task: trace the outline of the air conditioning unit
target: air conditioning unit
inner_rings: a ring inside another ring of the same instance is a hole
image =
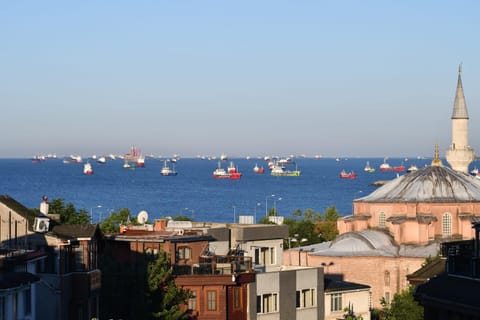
[[[36,217],[34,221],[34,225],[33,228],[35,232],[39,232],[43,233],[48,232],[49,228],[49,223],[50,219],[45,217]]]

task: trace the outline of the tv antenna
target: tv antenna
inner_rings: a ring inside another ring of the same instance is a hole
[[[146,223],[148,219],[148,215],[147,211],[143,210],[139,212],[137,216],[137,220],[139,224],[143,224],[142,225]]]

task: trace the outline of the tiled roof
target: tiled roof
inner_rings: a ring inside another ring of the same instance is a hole
[[[324,280],[324,288],[325,292],[340,291],[346,291],[364,289],[369,289],[370,287],[371,286],[356,283],[333,279],[334,278],[325,277]]]
[[[444,273],[445,269],[446,259],[439,257],[427,264],[411,274],[407,275],[407,279],[411,282],[424,282],[439,275]]]
[[[68,238],[66,239],[75,238],[93,238],[98,230],[99,233],[98,225],[94,224],[64,224],[62,225],[58,225],[53,227],[52,233],[61,238]]]

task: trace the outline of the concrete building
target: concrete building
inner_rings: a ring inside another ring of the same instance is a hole
[[[98,268],[98,245],[101,238],[100,231],[96,225],[60,225],[54,220],[55,216],[48,214],[48,207],[45,198],[40,209],[47,213],[38,215],[7,195],[0,195],[0,246],[17,250],[32,250],[42,252],[46,257],[35,264],[34,269],[39,280],[32,292],[36,295],[32,301],[35,305],[37,319],[70,319],[87,320],[98,316],[99,306],[98,298],[101,285],[101,274]]]
[[[0,319],[39,319],[41,314],[37,310],[37,289],[40,279],[36,273],[36,265],[46,258],[46,254],[38,251],[19,249],[10,249],[3,246],[0,250]]]
[[[325,300],[325,320],[334,320],[341,319],[346,314],[345,309],[347,309],[350,315],[361,316],[363,320],[370,320],[370,308],[371,292],[369,286],[355,283],[338,280],[326,276],[324,280]]]
[[[220,319],[254,320],[259,319],[296,319],[309,320],[324,319],[323,269],[318,267],[286,267],[283,263],[283,242],[288,236],[288,225],[229,224],[202,222],[157,221],[151,231],[131,230],[118,234],[106,236],[106,246],[120,266],[134,266],[144,253],[154,253],[167,252],[171,258],[176,284],[191,291],[193,295],[188,302],[188,308],[193,310],[192,316],[199,320]],[[116,273],[114,281],[126,278]],[[128,306],[118,306],[119,310]],[[126,313],[116,315],[126,317]],[[109,281],[106,274],[104,280]]]

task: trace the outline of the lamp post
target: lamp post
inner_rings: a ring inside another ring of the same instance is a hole
[[[184,210],[189,211],[191,212],[192,220],[193,222],[194,216],[194,209],[188,208],[184,208]]]
[[[90,210],[90,221],[93,222],[93,207],[91,207]],[[94,208],[102,208],[102,205],[98,205]]]
[[[258,223],[257,222],[256,213],[257,215],[257,206],[258,208],[261,204],[258,202],[256,202],[256,204],[254,208],[254,224]]]
[[[274,207],[273,205],[274,213],[275,215],[275,194],[271,194],[270,196],[266,196],[265,199],[265,215],[267,218],[268,214],[268,198],[272,198],[274,202]]]
[[[232,206],[233,210],[233,222],[235,225],[236,217],[236,206]]]
[[[278,216],[276,208],[276,202],[277,200],[280,201],[283,199],[280,197],[278,197],[278,199],[274,197],[273,199],[274,203],[273,207],[275,216]]]

